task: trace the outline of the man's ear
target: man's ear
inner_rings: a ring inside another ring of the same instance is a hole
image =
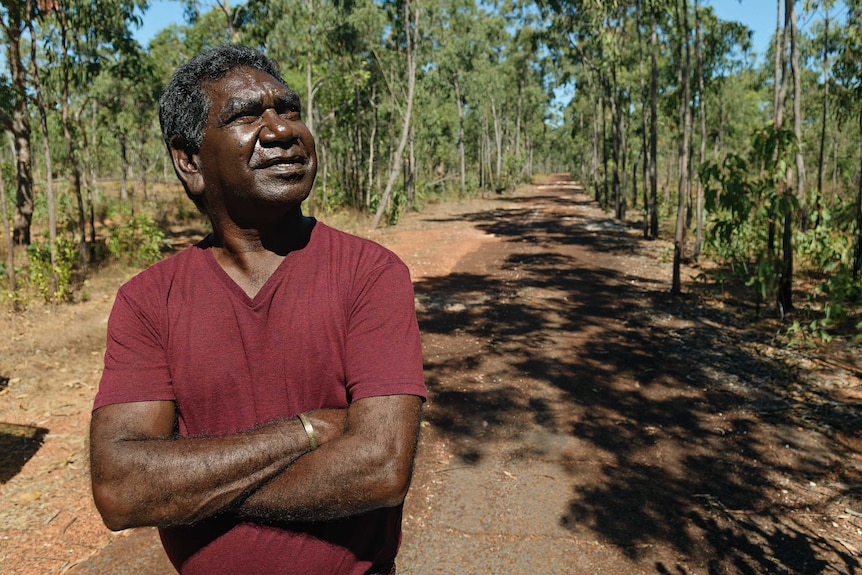
[[[178,136],[173,136],[170,141],[170,153],[174,165],[175,171],[189,193],[195,195],[203,194],[204,184],[202,175],[200,171],[200,157],[198,153],[192,153],[188,144],[184,139]]]

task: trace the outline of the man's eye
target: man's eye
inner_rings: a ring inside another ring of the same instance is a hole
[[[235,117],[233,121],[236,123],[240,123],[244,124],[247,123],[251,123],[257,120],[260,116],[253,114],[248,113],[244,114],[240,114]]]

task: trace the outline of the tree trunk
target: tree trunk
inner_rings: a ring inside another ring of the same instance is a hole
[[[459,124],[458,131],[458,149],[460,164],[460,176],[459,199],[464,197],[466,190],[466,168],[464,122],[464,112],[460,89],[460,82],[456,73],[453,78],[453,85],[455,93],[456,102],[458,113],[458,120]]]
[[[600,94],[599,102],[601,123],[601,129],[600,150],[603,169],[602,186],[602,191],[600,203],[604,208],[608,206],[609,185],[609,175],[607,147],[607,127],[605,109],[605,97],[604,80],[599,77]]]
[[[30,12],[31,7],[28,2],[28,27],[32,41],[30,42],[32,73],[36,104],[39,113],[40,125],[43,137],[45,163],[46,191],[47,208],[49,221],[49,245],[51,269],[51,292],[56,294],[59,290],[59,279],[57,271],[57,224],[52,167],[52,158],[50,148],[50,139],[46,107],[44,102],[43,93],[36,52],[36,36]],[[4,207],[4,223],[5,221],[5,199],[3,199]]]
[[[406,0],[404,4],[404,12],[406,44],[407,74],[407,95],[406,108],[403,119],[401,134],[398,146],[390,163],[389,173],[386,186],[371,227],[376,228],[379,224],[387,205],[395,183],[400,175],[403,155],[406,147],[410,129],[416,80],[416,62],[418,46],[416,40],[418,36],[418,10],[412,10],[412,0]]]
[[[828,42],[829,32],[829,12],[827,7],[825,18],[824,27],[824,36],[822,52],[823,80],[823,92],[821,116],[821,124],[818,159],[817,190],[815,202],[816,218],[815,227],[819,227],[821,223],[822,219],[823,183],[824,162],[826,142],[827,121],[829,90]]]
[[[142,195],[144,200],[148,200],[148,179],[147,175],[148,169],[148,162],[146,154],[146,138],[145,123],[141,122],[138,127],[139,165],[140,174],[139,174],[142,190]]]
[[[123,203],[129,203],[128,182],[128,176],[129,168],[127,142],[126,135],[124,132],[120,132],[117,136],[120,147],[121,165],[121,191],[120,198]]]
[[[503,141],[502,120],[496,108],[495,100],[492,95],[490,100],[492,113],[492,119],[494,131],[494,142],[496,155],[495,170],[495,191],[500,194],[505,188],[502,176],[502,147]]]
[[[479,172],[479,189],[483,191],[485,187],[485,183],[484,174],[485,173],[484,166],[484,152],[483,139],[481,133],[477,135],[478,143],[477,141]]]
[[[642,28],[643,22],[641,18],[642,10],[641,0],[636,1],[636,12],[638,16],[636,22],[638,42],[638,52],[639,80],[641,92],[641,159],[643,160],[641,164],[643,188],[642,207],[642,229],[644,238],[650,238],[649,215],[649,206],[648,177],[651,160],[648,145],[649,122],[648,113],[649,96],[646,86],[646,76],[644,68],[644,58],[645,52]],[[638,194],[637,185],[636,168],[633,167],[633,196],[636,200]]]
[[[695,53],[699,92],[698,105],[698,111],[700,123],[700,141],[698,166],[702,166],[705,162],[706,142],[707,137],[706,120],[705,87],[701,39],[701,29],[700,12],[698,0],[694,0],[695,30]],[[696,182],[695,215],[696,234],[692,258],[697,261],[701,252],[704,235],[704,192],[701,180],[698,176]]]
[[[782,236],[782,248],[783,252],[782,271],[778,288],[778,299],[779,311],[782,317],[793,310],[792,295],[793,259],[793,246],[792,242],[793,222],[793,212],[789,207],[784,210],[784,222]]]
[[[370,211],[370,203],[374,179],[375,143],[378,121],[376,98],[376,83],[372,87],[371,101],[372,107],[372,124],[369,139],[368,174],[365,197],[365,209]]]
[[[230,7],[229,0],[223,0],[221,8],[226,18],[226,26],[229,36],[230,41],[233,41],[238,31],[235,24],[232,11]]]
[[[619,195],[617,209],[617,218],[622,221],[626,221],[628,198],[627,200],[628,180],[627,164],[628,147],[626,135],[627,133],[627,114],[622,106],[618,106],[619,121],[619,168],[616,170],[619,175]]]
[[[521,156],[521,144],[520,140],[521,130],[521,121],[523,101],[523,85],[524,81],[522,76],[518,75],[517,96],[516,115],[515,138],[514,148],[515,150],[515,157],[520,160]]]
[[[31,129],[27,101],[27,74],[21,58],[20,45],[22,29],[21,2],[8,2],[7,7],[8,25],[4,25],[7,42],[7,62],[13,87],[14,103],[11,117],[4,116],[5,127],[13,134],[16,166],[16,202],[13,217],[13,234],[14,242],[19,245],[29,245],[31,233],[30,229],[34,207],[33,185],[32,176],[30,135]]]
[[[785,69],[786,65],[785,55],[788,36],[787,16],[785,14],[785,24],[782,32],[781,16],[783,0],[777,0],[777,19],[775,39],[774,80],[774,86],[773,93],[774,97],[773,118],[773,123],[776,128],[781,128],[783,121],[784,103],[787,89]],[[777,45],[780,39],[781,45]]]
[[[806,179],[804,160],[802,149],[802,114],[801,103],[802,99],[801,76],[799,61],[799,47],[796,12],[795,8],[796,0],[787,0],[786,9],[790,24],[790,39],[791,51],[790,56],[791,70],[793,75],[794,89],[793,111],[794,115],[794,131],[798,144],[796,152],[796,192],[801,207],[800,224],[804,232],[807,227],[807,222]]]
[[[407,199],[406,210],[411,211],[414,209],[415,199],[416,165],[415,160],[415,124],[411,123],[409,134],[408,149],[406,183],[406,189]]]
[[[680,108],[680,121],[682,128],[682,136],[680,144],[678,199],[678,205],[674,246],[674,252],[671,293],[675,295],[681,293],[681,284],[680,269],[685,247],[686,235],[685,215],[688,192],[688,160],[691,125],[690,94],[690,50],[687,0],[681,0],[681,8],[677,2],[677,15],[681,14],[682,29],[680,47],[681,66],[680,70],[682,93]]]
[[[782,241],[782,267],[779,281],[777,299],[780,313],[782,317],[793,310],[792,293],[792,284],[794,269],[792,236],[793,232],[793,212],[788,203],[784,201]],[[791,69],[794,79],[794,131],[798,143],[801,133],[800,102],[801,96],[795,26],[795,0],[785,0],[785,39],[789,29],[791,49],[790,61]],[[804,166],[800,162],[800,152],[797,150],[797,178],[795,184],[798,198],[801,193],[800,183],[804,183]],[[787,186],[785,193],[789,194],[793,193],[792,185],[791,168],[787,167]],[[782,92],[786,92],[786,80],[782,87]]]
[[[69,113],[70,89],[69,66],[65,12],[61,9],[59,13],[61,32],[60,36],[63,60],[62,69],[62,76],[63,86],[61,108],[62,124],[67,153],[73,172],[73,187],[77,201],[78,215],[79,249],[82,266],[85,272],[89,266],[90,247],[86,235],[86,221],[78,151],[73,138]]]
[[[320,199],[321,206],[325,212],[327,205],[328,175],[328,167],[329,163],[328,158],[328,147],[325,142],[321,142],[320,148],[322,164],[322,178],[321,201]]]
[[[620,161],[621,123],[619,106],[617,102],[617,91],[616,68],[615,64],[611,63],[611,73],[610,78],[606,85],[611,117],[611,150],[613,162],[612,176],[612,185],[611,189],[616,217],[619,219],[623,209],[622,204],[623,200],[621,196]]]
[[[776,0],[776,26],[774,52],[773,111],[773,124],[776,130],[780,129],[783,122],[784,99],[786,94],[785,55],[787,27],[782,28],[782,5],[784,0]],[[770,220],[767,241],[767,255],[774,260],[776,251],[775,242],[775,232],[776,222],[781,216],[773,206]]]
[[[650,160],[649,171],[649,185],[650,189],[649,212],[650,223],[649,228],[649,237],[654,239],[658,237],[659,227],[659,222],[657,204],[658,191],[657,180],[657,134],[658,128],[657,95],[658,70],[657,59],[658,52],[657,31],[657,19],[655,8],[651,7],[650,12],[651,22],[650,53],[650,101],[649,154]]]

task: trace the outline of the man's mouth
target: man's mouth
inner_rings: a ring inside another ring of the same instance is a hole
[[[274,168],[280,168],[286,170],[294,170],[305,166],[307,160],[302,156],[291,156],[289,157],[279,157],[268,159],[259,163],[257,167],[260,169]]]

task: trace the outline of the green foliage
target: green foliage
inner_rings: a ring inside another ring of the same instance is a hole
[[[152,218],[146,215],[134,215],[119,225],[112,227],[106,240],[106,246],[110,254],[117,259],[125,263],[137,266],[144,266],[158,261],[162,256],[162,251],[170,248],[165,235]]]
[[[825,318],[819,318],[808,322],[793,321],[791,325],[787,328],[788,341],[791,346],[796,346],[803,345],[809,347],[816,347],[822,343],[827,343],[833,339],[828,330],[830,324]]]
[[[745,284],[753,289],[760,301],[771,301],[776,295],[781,272],[780,233],[783,217],[797,209],[797,199],[785,186],[785,174],[797,146],[794,134],[788,130],[776,129],[770,124],[755,131],[752,138],[752,148],[747,157],[731,153],[726,155],[723,160],[706,164],[701,171],[706,197],[706,206],[709,213],[706,243],[716,256],[730,267]]]
[[[825,339],[823,335],[829,329],[836,327],[847,318],[847,302],[857,298],[862,288],[858,279],[854,281],[852,272],[854,243],[850,233],[834,226],[829,210],[823,210],[819,225],[796,235],[795,243],[802,264],[823,278],[815,288],[808,295],[809,308],[820,313],[816,326],[813,322],[807,326],[809,332],[815,328],[820,339]]]
[[[61,302],[71,300],[73,293],[73,273],[79,257],[79,248],[77,242],[69,236],[57,237],[56,246],[56,261],[54,265],[51,264],[51,247],[49,242],[32,242],[27,250],[29,266],[29,281],[31,286],[35,288],[46,302]],[[56,276],[56,290],[53,282]]]
[[[791,132],[767,126],[755,132],[750,153],[745,157],[735,154],[727,154],[722,161],[709,163],[702,171],[709,217],[707,244],[713,254],[729,266],[746,285],[752,288],[760,301],[770,301],[775,297],[782,270],[780,233],[784,218],[799,212],[798,198],[785,184],[785,174],[798,146]],[[824,199],[812,194],[807,204],[821,207],[810,212],[808,226],[800,226],[793,236],[794,255],[798,265],[820,281],[807,294],[807,304],[803,314],[808,318],[794,320],[786,330],[792,344],[814,345],[830,341],[832,331],[847,318],[847,303],[860,295],[860,283],[852,274],[854,242],[851,207],[837,202],[832,206],[824,205]]]

